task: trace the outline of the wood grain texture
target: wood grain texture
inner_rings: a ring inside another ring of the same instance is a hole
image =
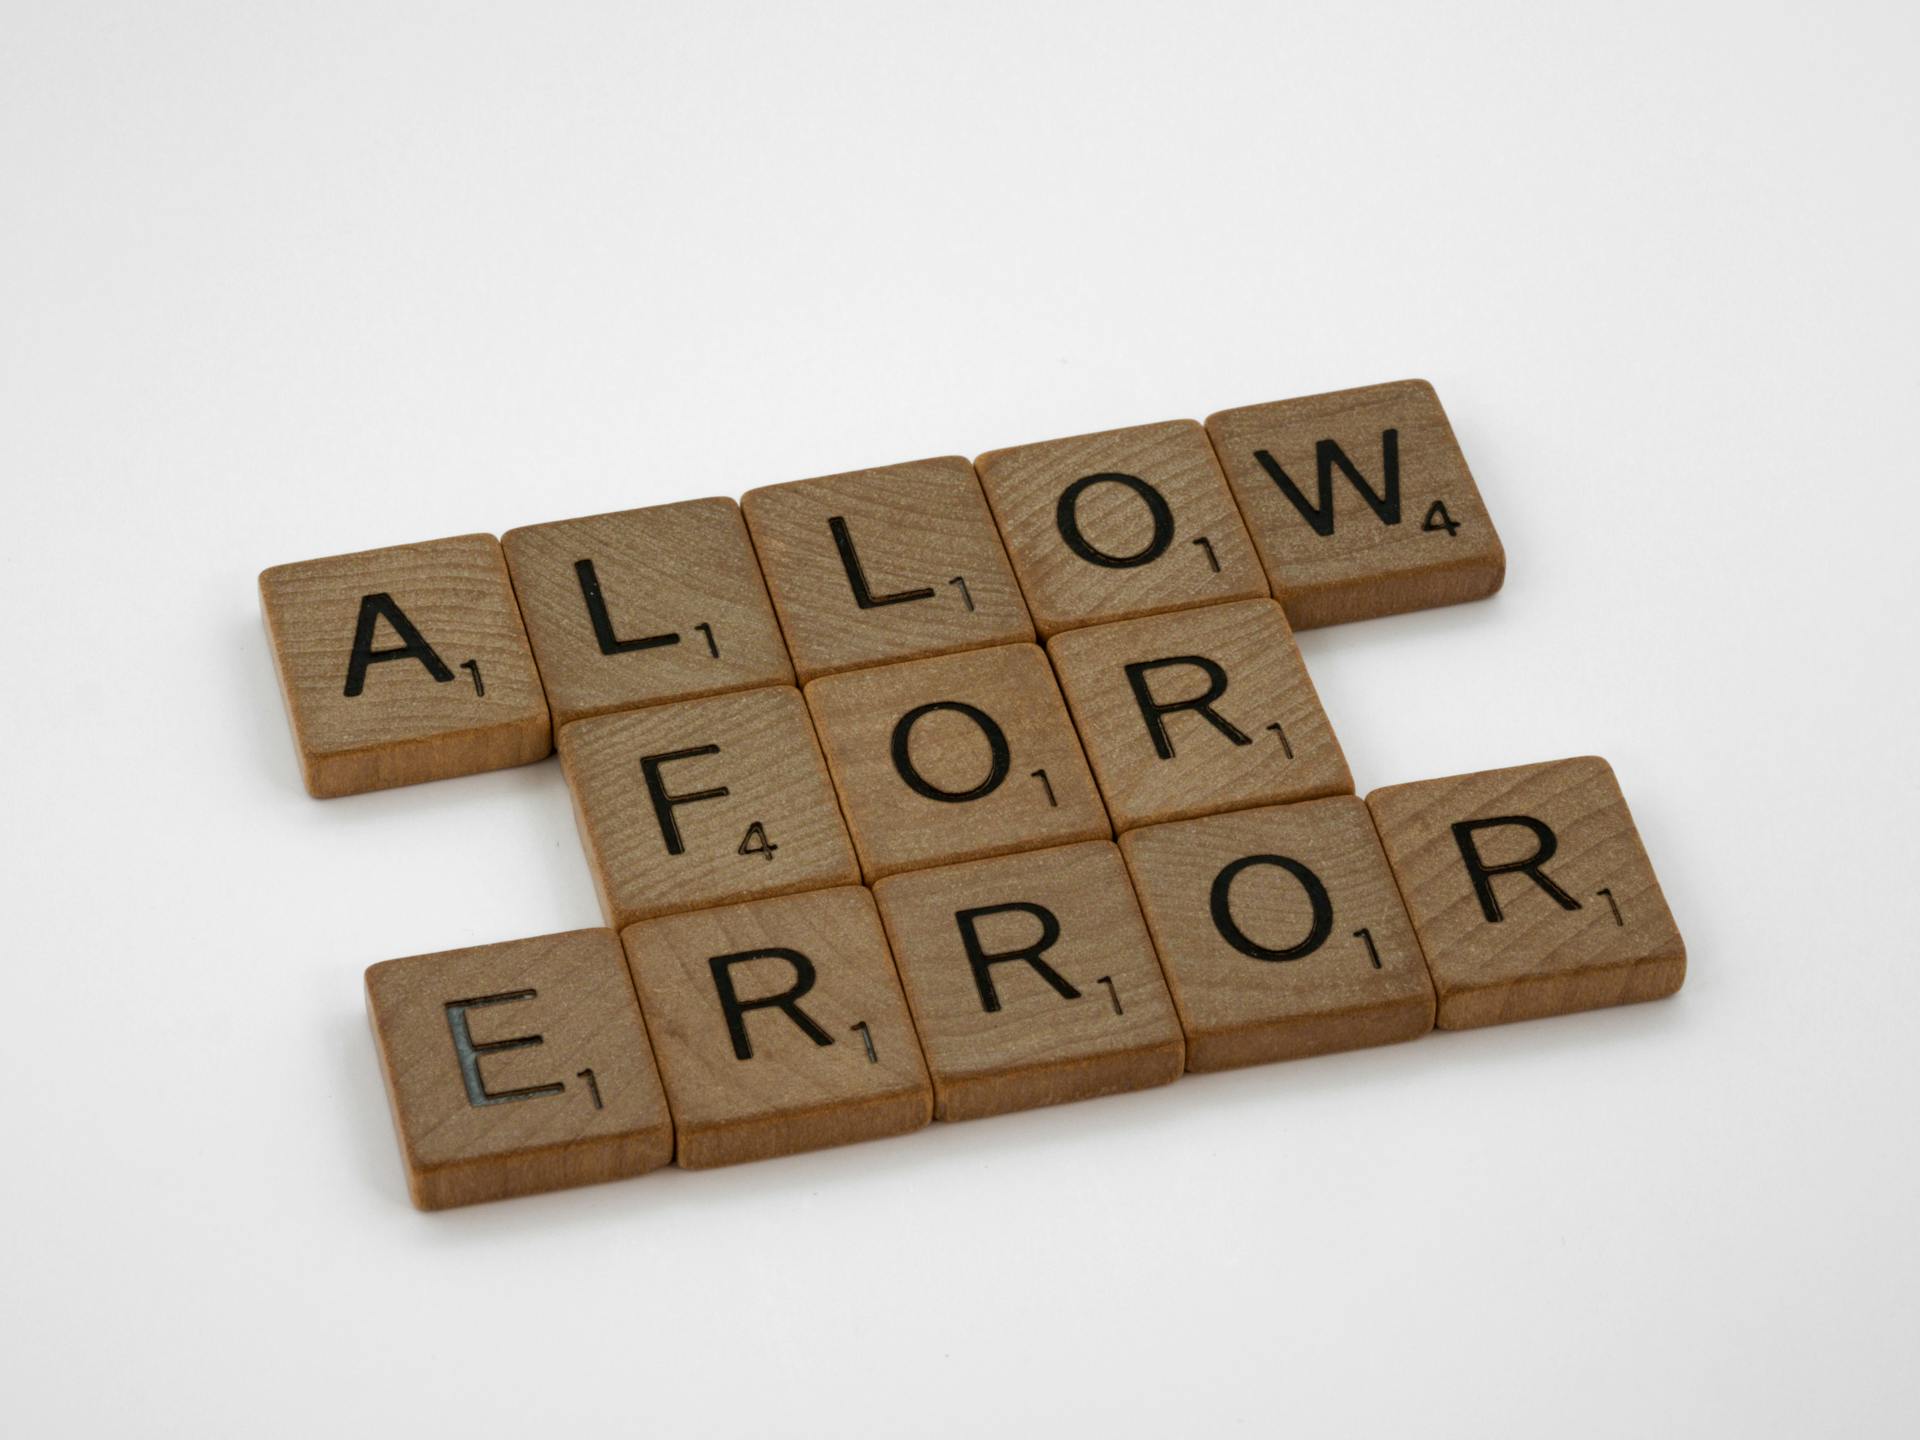
[[[368,1009],[414,1203],[431,1210],[641,1174],[671,1161],[673,1138],[667,1105],[616,936],[611,930],[589,929],[383,962],[365,972]]]
[[[860,873],[805,705],[796,689],[780,687],[698,699],[576,721],[561,730],[559,748],[587,858],[609,923],[619,927],[653,915],[856,882]]]
[[[965,1120],[1172,1083],[1185,1069],[1182,1033],[1119,852],[1110,842],[1100,841],[891,876],[873,888],[934,1085],[936,1118]]]
[[[630,967],[659,1061],[678,1136],[677,1163],[690,1170],[761,1159],[909,1132],[930,1122],[933,1092],[872,897],[858,886],[698,911],[639,923],[622,932]]]
[[[747,492],[741,503],[798,676],[803,683],[818,676],[913,658],[1034,639],[1032,624],[973,469],[963,457],[944,457],[765,487]]]
[[[1206,604],[1268,596],[1268,584],[1205,431],[1195,420],[1175,420],[1001,449],[982,455],[974,463],[1039,634]]]
[[[1462,1029],[1667,997],[1682,987],[1686,966],[1685,948],[1610,764],[1597,757],[1581,757],[1393,786],[1373,791],[1367,798],[1437,987],[1441,1028]],[[1477,885],[1475,863],[1485,875]]]
[[[794,683],[794,675],[739,508],[731,499],[709,498],[518,528],[501,540],[556,729],[576,718],[738,690]]]
[[[1219,1070],[1407,1040],[1433,1028],[1436,1002],[1424,961],[1364,803],[1350,795],[1149,827],[1126,834],[1120,841],[1186,1035],[1189,1071]]]
[[[1506,573],[1504,551],[1433,386],[1416,379],[1224,411],[1208,417],[1207,426],[1273,588],[1295,630],[1440,606],[1484,597],[1498,591]]]
[[[1234,809],[1353,792],[1352,776],[1280,607],[1271,598],[1207,607],[1073,631],[1051,639],[1049,653],[1113,821],[1121,829]],[[1200,702],[1207,708],[1178,708],[1182,702]]]
[[[823,678],[809,684],[805,692],[868,881],[904,870],[1111,836],[1109,823],[1049,665],[1037,646],[1019,645],[933,658]]]
[[[552,752],[548,710],[499,545],[491,535],[476,534],[271,567],[258,577],[263,614],[307,789],[314,797],[334,797],[530,763]]]

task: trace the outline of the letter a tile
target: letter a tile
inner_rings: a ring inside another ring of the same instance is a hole
[[[1181,1030],[1119,852],[1110,842],[1099,841],[893,876],[878,883],[875,892],[935,1085],[937,1117],[947,1120],[969,1119],[1171,1083],[1185,1068]]]
[[[477,534],[272,567],[258,578],[264,616],[308,791],[316,797],[333,797],[508,767],[541,759],[552,751],[548,710],[498,542],[491,535]]]
[[[637,919],[716,904],[857,882],[860,872],[804,702],[797,690],[779,687],[686,701],[576,721],[561,730],[559,747],[583,842],[609,924],[623,926]]]
[[[365,973],[368,1007],[414,1202],[431,1210],[640,1174],[668,1163],[673,1153],[672,1127],[650,1045],[629,984],[618,939],[611,930],[590,929],[384,962]]]
[[[741,504],[800,680],[895,661],[1034,639],[1032,624],[972,465],[961,457],[946,457],[764,487],[747,492]]]
[[[1504,551],[1434,389],[1424,381],[1406,381],[1219,412],[1206,423],[1272,585],[1295,630],[1480,599],[1500,589],[1505,573]]]
[[[730,499],[716,497],[525,527],[508,532],[502,542],[557,729],[577,718],[731,691],[794,683],[794,676],[739,509]]]
[[[1599,757],[1586,757],[1385,787],[1367,798],[1438,990],[1440,1027],[1461,1029],[1661,998],[1681,988],[1686,968],[1685,948],[1612,769]]]
[[[864,888],[848,887],[706,910],[638,923],[622,932],[630,967],[657,1054],[676,1127],[679,1165],[695,1169],[790,1154],[911,1131],[929,1123],[933,1092],[872,897]]]
[[[1351,774],[1281,610],[1270,598],[1186,611],[1068,632],[1049,642],[1056,670],[1115,825],[1121,829],[1231,809],[1352,792]]]
[[[1153,826],[1127,833],[1120,841],[1187,1037],[1189,1071],[1210,1071],[1412,1039],[1433,1028],[1434,996],[1428,973],[1364,802],[1351,795]]]

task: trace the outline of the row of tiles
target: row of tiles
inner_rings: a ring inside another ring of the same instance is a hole
[[[366,973],[369,1008],[415,1203],[427,1210],[636,1174],[670,1163],[698,1169],[902,1133],[937,1119],[971,1119],[1168,1083],[1187,1071],[1217,1070],[1416,1038],[1434,1027],[1465,1028],[1666,996],[1684,980],[1685,949],[1610,766],[1590,756],[1159,825],[1102,840],[899,874],[880,881],[663,916],[615,930],[589,930],[381,963]]]
[[[928,656],[1056,637],[1069,630],[1236,600],[1277,598],[1299,629],[1490,595],[1504,578],[1504,553],[1435,392],[1416,380],[1227,411],[1207,419],[1145,425],[991,452],[890,466],[749,490],[742,502],[706,499],[476,535],[272,567],[260,576],[263,609],[310,793],[339,795],[525,763],[549,754],[554,733],[574,719],[726,692],[781,685]]]
[[[674,911],[884,878],[903,871],[1093,839],[1159,822],[1353,792],[1352,775],[1278,603],[1254,599],[1097,626],[1055,636],[1044,650],[1029,644],[970,651],[822,677],[800,690],[772,687],[593,717],[564,726],[558,744],[584,846],[608,923],[616,927]]]

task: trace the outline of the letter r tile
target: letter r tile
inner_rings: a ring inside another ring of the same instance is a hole
[[[922,1055],[871,895],[861,887],[847,887],[680,914],[630,925],[622,936],[677,1127],[679,1165],[695,1169],[778,1156],[908,1132],[929,1123],[933,1099]]]
[[[1585,757],[1384,787],[1367,798],[1436,984],[1441,1028],[1460,1029],[1660,998],[1677,992],[1685,979],[1686,950],[1611,767],[1599,757]]]
[[[859,868],[801,695],[791,688],[778,686],[581,719],[561,729],[559,747],[585,850],[608,921],[615,926],[674,911],[858,882]]]
[[[946,1120],[969,1119],[1171,1083],[1185,1068],[1181,1030],[1120,854],[1110,841],[1098,841],[892,876],[874,889],[935,1085],[937,1116]]]
[[[800,680],[908,659],[1034,639],[1032,624],[974,470],[964,458],[946,457],[764,487],[746,493],[741,505]]]
[[[1427,969],[1364,802],[1353,796],[1337,797],[1163,824],[1129,832],[1120,841],[1185,1031],[1190,1071],[1211,1071],[1412,1039],[1433,1028],[1435,1001]]]
[[[590,929],[383,962],[365,972],[368,1009],[415,1204],[431,1210],[640,1174],[668,1163],[673,1151],[672,1127],[650,1045],[627,979],[618,940],[611,930]]]
[[[1121,829],[1254,805],[1290,802],[1353,791],[1351,774],[1280,607],[1269,598],[1189,610],[1071,631],[1048,642],[1054,665],[1114,823]]]

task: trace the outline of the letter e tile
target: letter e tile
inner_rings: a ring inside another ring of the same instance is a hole
[[[383,962],[365,973],[369,1013],[415,1204],[431,1210],[636,1175],[669,1163],[673,1150],[672,1126],[651,1050],[612,930],[590,929]]]

